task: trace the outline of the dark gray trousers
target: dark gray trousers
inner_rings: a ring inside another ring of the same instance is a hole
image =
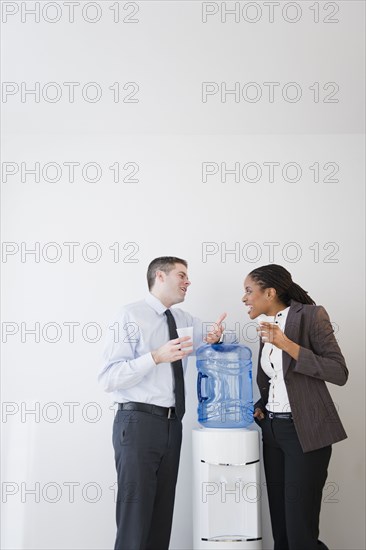
[[[318,540],[319,532],[319,519],[323,489],[327,476],[327,470],[331,454],[331,446],[305,453],[303,452],[292,420],[272,419],[266,418],[256,423],[262,427],[263,443],[263,454],[267,488],[274,541],[274,550],[314,550],[327,549],[326,545]]]
[[[113,441],[118,481],[118,488],[116,512],[117,532],[115,550],[168,550],[171,531],[175,494],[175,489],[178,472],[182,434],[182,424],[177,418],[171,419],[138,411],[120,411],[116,413],[113,429]]]

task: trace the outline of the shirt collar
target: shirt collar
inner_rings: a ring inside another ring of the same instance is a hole
[[[276,314],[274,318],[274,322],[277,323],[282,327],[283,327],[286,321],[288,313],[289,313],[290,306],[288,306],[288,307],[281,311],[280,311]]]
[[[145,297],[145,300],[150,307],[151,307],[160,315],[164,314],[164,312],[168,309],[161,302],[160,300],[150,293]]]

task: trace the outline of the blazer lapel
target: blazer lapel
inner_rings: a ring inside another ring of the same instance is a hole
[[[301,321],[303,304],[297,302],[292,300],[286,322],[285,329],[285,335],[291,340],[298,343],[299,339]],[[290,355],[285,352],[282,353],[283,369],[283,375],[285,379],[289,367],[293,359]]]

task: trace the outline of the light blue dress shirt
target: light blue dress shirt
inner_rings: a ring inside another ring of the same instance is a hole
[[[110,393],[113,400],[119,403],[131,401],[147,403],[167,407],[175,406],[174,385],[171,363],[161,363],[156,365],[151,353],[170,340],[167,319],[165,313],[166,307],[151,293],[145,299],[123,307],[114,324],[109,327],[108,342],[105,350],[103,367],[98,378],[106,392]],[[193,339],[194,349],[203,344],[202,337],[202,322],[181,309],[173,307],[171,310],[175,320],[177,328],[193,326]],[[184,373],[188,362],[187,357],[182,360]]]

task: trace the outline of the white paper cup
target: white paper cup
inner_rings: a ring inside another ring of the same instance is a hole
[[[190,348],[188,347],[184,348],[185,350],[186,351],[191,352],[193,349],[193,326],[189,326],[191,327],[187,327],[177,328],[177,331],[178,337],[184,337],[189,336],[192,342],[192,346]],[[186,344],[190,343],[187,339],[187,341],[183,343]]]
[[[264,314],[260,314],[255,320],[259,325],[262,323],[269,323],[274,324],[274,321],[275,317],[273,316],[268,316]]]
[[[263,315],[262,314],[261,318],[257,318],[259,328],[258,333],[261,339],[264,343],[268,342],[268,338],[265,336],[263,336],[263,334],[261,330],[261,323],[268,323],[271,325],[275,325],[274,318],[273,316]]]
[[[268,323],[272,325],[275,325],[274,318],[276,317],[272,316],[268,316],[263,314],[256,318],[257,324],[258,322],[259,329],[261,328],[261,323]],[[268,342],[268,341],[267,337],[263,336],[261,330],[259,330],[258,331],[259,336],[264,343]]]

